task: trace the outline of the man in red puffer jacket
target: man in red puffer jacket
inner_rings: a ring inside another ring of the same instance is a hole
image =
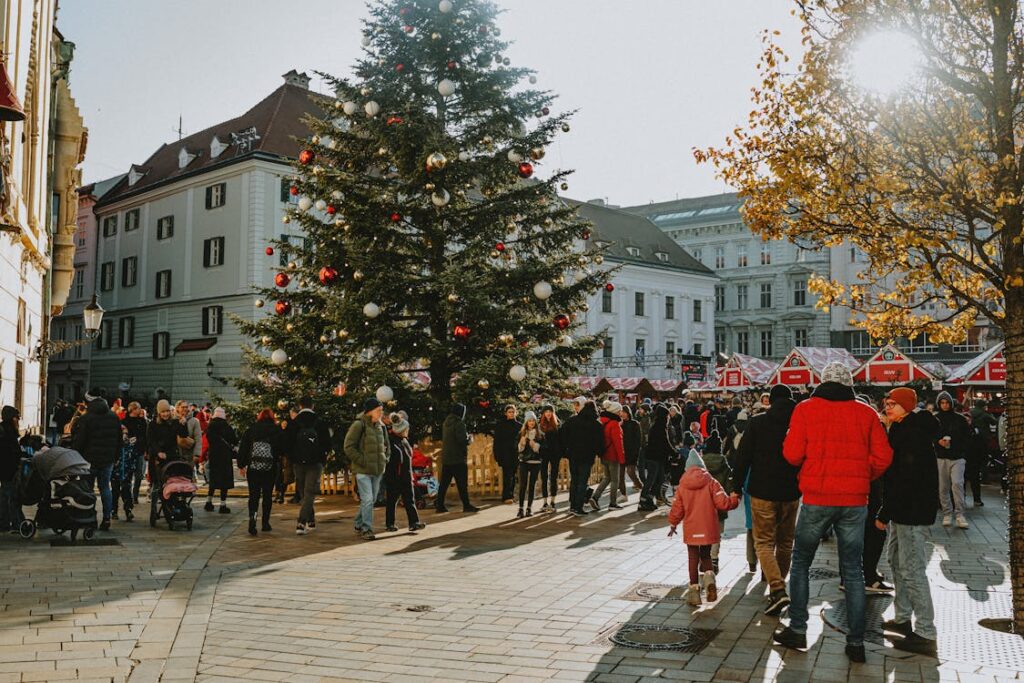
[[[845,578],[848,624],[846,654],[853,662],[864,662],[865,596],[862,559],[870,482],[882,476],[891,463],[893,454],[878,415],[873,409],[855,399],[851,370],[840,363],[831,363],[822,370],[822,382],[809,399],[795,407],[783,446],[783,456],[792,466],[799,467],[798,480],[802,501],[797,524],[790,577],[790,625],[775,632],[773,640],[789,648],[806,649],[809,589],[809,569],[823,533],[831,526],[835,529],[842,572]]]
[[[604,450],[600,460],[604,470],[604,476],[596,488],[589,503],[594,511],[600,510],[599,501],[606,487],[610,486],[609,494],[610,498],[609,509],[622,509],[616,499],[619,479],[625,460],[624,442],[620,415],[622,408],[618,402],[608,400],[603,403],[603,410],[599,417],[604,432]]]

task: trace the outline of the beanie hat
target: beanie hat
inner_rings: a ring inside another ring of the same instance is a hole
[[[575,404],[580,407],[586,404],[588,399],[583,396],[578,396],[571,401]]]
[[[792,400],[792,391],[788,386],[781,384],[773,386],[769,393],[768,392],[769,403],[772,404],[779,400],[786,399]]]
[[[706,469],[706,466],[699,452],[695,449],[691,448],[687,457],[685,464],[685,469],[688,470],[694,467],[698,467],[702,469]]]
[[[162,399],[157,402],[156,407],[156,412],[158,413],[171,410],[171,407],[169,401],[165,399]]]
[[[917,396],[916,391],[908,387],[899,387],[890,391],[886,396],[886,398],[893,401],[902,407],[908,413],[913,412],[916,407],[917,401]]]
[[[0,421],[7,422],[15,418],[20,418],[20,412],[13,406],[8,405],[4,406],[0,412]]]
[[[217,407],[213,412],[213,417],[216,418],[222,418],[222,419],[226,418],[226,410],[222,407]]]
[[[391,423],[391,431],[399,435],[407,433],[410,427],[409,422],[402,418],[402,416],[396,412],[390,414],[389,418]]]
[[[825,366],[822,372],[822,382],[832,382],[852,387],[854,382],[851,371],[848,367],[838,362],[831,362]]]
[[[363,414],[368,413],[382,406],[382,404],[379,400],[374,397],[369,397],[363,402],[362,409]]]
[[[527,411],[524,415],[523,422],[524,426],[528,421],[533,420],[536,424],[537,418],[536,414],[532,411]]]
[[[605,411],[617,415],[621,412],[622,408],[621,404],[615,401],[606,401],[603,406]]]

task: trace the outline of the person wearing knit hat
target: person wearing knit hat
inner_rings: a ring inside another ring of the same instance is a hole
[[[891,390],[886,396],[886,399],[896,403],[902,407],[904,412],[908,414],[914,412],[917,407],[917,394],[912,388],[906,387],[899,387]]]
[[[207,460],[204,464],[208,483],[208,496],[204,510],[213,512],[215,491],[220,491],[220,502],[219,513],[224,514],[231,513],[227,503],[228,491],[234,487],[234,477],[233,460],[236,456],[239,439],[226,418],[226,412],[221,406],[214,411],[214,417],[209,421],[206,432],[208,446],[207,453]]]
[[[625,452],[624,439],[621,423],[621,404],[613,400],[604,401],[604,408],[598,417],[602,426],[603,436],[603,452],[601,458],[601,462],[604,472],[602,479],[594,490],[591,499],[587,502],[595,513],[600,509],[599,502],[606,487],[609,491],[609,509],[622,509],[617,500],[619,480],[625,461]]]
[[[435,502],[435,509],[439,512],[448,512],[445,501],[447,491],[452,482],[456,483],[464,512],[477,512],[478,508],[472,505],[469,498],[468,481],[468,446],[471,440],[465,421],[466,405],[459,403],[453,403],[442,425],[441,473],[438,492]]]
[[[798,485],[802,496],[794,542],[790,580],[789,624],[773,633],[773,641],[790,648],[805,649],[808,618],[809,571],[823,534],[830,527],[835,529],[844,584],[849,628],[846,638],[846,656],[853,662],[866,662],[864,645],[866,590],[862,560],[871,482],[884,474],[892,461],[892,449],[876,412],[855,399],[851,369],[839,363],[830,363],[822,371],[822,382],[809,398],[794,408],[783,445],[783,458],[799,471]]]
[[[384,477],[386,493],[385,510],[385,521],[386,531],[393,532],[399,531],[395,525],[397,504],[400,499],[406,512],[409,532],[415,532],[426,527],[420,520],[415,504],[412,473],[412,464],[413,448],[408,440],[409,422],[400,412],[394,412],[389,415],[389,457],[384,469]]]
[[[792,390],[788,386],[781,384],[776,384],[767,395],[768,397],[768,404],[769,406],[780,400],[793,400]]]
[[[378,399],[374,397],[369,397],[365,399],[362,405],[362,413],[368,413],[382,407],[382,403]]]
[[[583,396],[577,396],[576,398],[572,399],[571,404],[575,413],[578,414],[579,412],[589,399]]]
[[[541,432],[536,414],[532,411],[526,411],[520,432],[517,446],[519,465],[518,475],[519,483],[519,506],[517,518],[528,517],[532,515],[532,507],[537,483],[543,462],[540,452],[544,436]]]
[[[703,459],[697,449],[691,448],[685,461],[684,469],[688,470],[694,467],[698,467],[706,470],[707,469]]]

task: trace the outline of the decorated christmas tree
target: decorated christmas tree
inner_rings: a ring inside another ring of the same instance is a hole
[[[511,65],[496,22],[498,7],[484,0],[382,0],[371,5],[364,27],[364,54],[350,79],[329,77],[337,98],[322,97],[323,117],[308,122],[312,134],[298,156],[292,195],[298,199],[283,220],[300,225],[307,239],[275,243],[267,250],[285,255],[273,289],[258,292],[270,313],[256,323],[239,322],[255,342],[246,354],[253,373],[238,382],[245,406],[284,405],[306,392],[315,398],[319,410],[340,421],[353,416],[353,407],[369,395],[409,410],[420,425],[438,425],[452,402],[467,403],[478,421],[506,400],[552,392],[600,343],[580,333],[576,315],[585,309],[587,295],[608,284],[598,251],[589,245],[589,226],[557,196],[569,172],[548,167],[545,153],[557,132],[569,132],[568,113],[552,113],[553,94],[535,88],[536,75]]]

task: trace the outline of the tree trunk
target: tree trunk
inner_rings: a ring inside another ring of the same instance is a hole
[[[1006,363],[1007,429],[1007,447],[1006,460],[1009,485],[1008,500],[1008,528],[1009,558],[1013,605],[1013,620],[1016,633],[1024,635],[1024,310],[1012,312],[1008,296],[1004,355]],[[1013,309],[1024,309],[1023,305],[1015,305]],[[1018,295],[1011,298],[1022,298]]]

